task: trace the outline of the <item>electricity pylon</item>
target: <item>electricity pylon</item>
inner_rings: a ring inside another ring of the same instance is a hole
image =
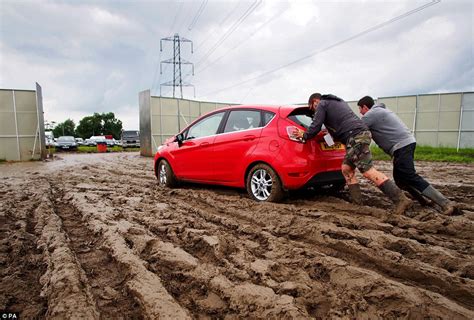
[[[162,51],[162,41],[173,41],[173,45],[174,51],[173,58],[166,60],[160,62],[160,74],[162,74],[162,64],[164,63],[173,64],[173,80],[160,84],[160,97],[161,95],[161,86],[173,86],[173,99],[175,96],[175,88],[178,87],[180,88],[180,97],[183,98],[182,86],[190,86],[194,88],[194,97],[195,95],[195,89],[193,84],[183,82],[182,76],[181,65],[192,65],[192,75],[194,75],[194,64],[181,58],[181,53],[180,55],[181,47],[181,42],[187,42],[191,43],[191,53],[193,53],[193,45],[192,41],[182,37],[180,38],[177,33],[172,37],[162,38],[160,41],[160,51]]]

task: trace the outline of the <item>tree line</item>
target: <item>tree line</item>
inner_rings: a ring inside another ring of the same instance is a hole
[[[92,136],[111,135],[116,139],[120,139],[122,128],[122,120],[116,119],[113,111],[108,113],[95,113],[91,116],[87,116],[80,120],[77,128],[73,120],[68,119],[63,122],[56,125],[52,130],[54,137],[69,136],[80,137],[84,139],[88,139]]]

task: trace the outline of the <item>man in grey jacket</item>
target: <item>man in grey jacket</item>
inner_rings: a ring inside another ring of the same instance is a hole
[[[455,208],[452,202],[445,197],[417,173],[414,164],[414,153],[416,146],[416,141],[413,135],[404,123],[398,118],[396,114],[386,108],[383,102],[374,106],[374,100],[369,96],[365,96],[358,101],[359,110],[362,115],[362,120],[368,127],[372,134],[372,138],[378,146],[393,158],[393,176],[396,183],[400,188],[406,190],[415,197],[420,203],[424,204],[423,197],[424,196],[431,200],[442,208],[445,214],[449,215],[453,214]]]
[[[308,105],[310,109],[315,112],[312,123],[306,132],[297,130],[294,134],[304,142],[315,137],[319,132],[324,124],[331,136],[345,145],[346,149],[346,154],[341,169],[347,184],[351,198],[356,204],[362,204],[362,196],[355,172],[356,167],[362,174],[362,175],[371,181],[386,195],[396,204],[395,214],[403,214],[406,210],[412,206],[412,203],[396,185],[396,184],[385,175],[373,167],[372,158],[369,147],[371,140],[371,134],[367,127],[356,115],[345,101],[340,98],[333,95],[322,95],[319,93],[314,93],[309,98]]]

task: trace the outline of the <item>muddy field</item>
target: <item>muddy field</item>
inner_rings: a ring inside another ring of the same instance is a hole
[[[142,158],[136,153],[122,154],[63,155],[55,161],[0,165],[0,310],[19,311],[23,319],[38,318],[54,319],[75,318],[98,319],[235,319],[239,318],[334,319],[474,319],[474,165],[418,163],[418,170],[445,194],[463,208],[463,214],[447,217],[430,208],[417,205],[405,216],[390,216],[391,203],[369,184],[362,185],[368,206],[351,205],[345,192],[333,195],[315,194],[293,195],[282,204],[253,202],[243,190],[191,185],[171,190],[158,187],[151,158]],[[390,174],[391,163],[378,161],[377,166]]]

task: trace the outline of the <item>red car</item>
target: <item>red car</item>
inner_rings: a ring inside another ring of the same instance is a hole
[[[232,106],[211,112],[199,118],[177,135],[167,140],[159,147],[154,159],[155,174],[162,186],[173,187],[182,181],[246,188],[250,197],[258,201],[279,201],[287,191],[313,186],[329,186],[336,189],[342,188],[345,183],[341,170],[341,165],[345,154],[344,145],[337,143],[330,147],[325,143],[323,137],[326,132],[320,132],[317,137],[303,144],[292,135],[294,128],[307,129],[313,120],[309,108],[298,106]]]

